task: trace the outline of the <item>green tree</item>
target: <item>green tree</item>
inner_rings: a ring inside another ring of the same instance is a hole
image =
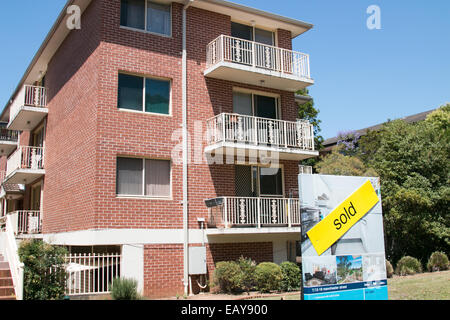
[[[303,104],[298,104],[299,115],[299,119],[308,120],[314,126],[315,146],[315,150],[320,150],[323,148],[323,144],[324,138],[320,134],[321,130],[320,126],[321,120],[319,120],[318,115],[321,111],[314,107],[314,100],[313,99]],[[302,165],[313,166],[318,162],[318,158],[313,158],[302,161]],[[309,92],[307,88],[300,90],[295,93],[304,96],[309,96]]]
[[[358,142],[358,146],[356,155],[360,159],[365,163],[369,163],[373,159],[374,155],[380,147],[381,140],[381,136],[378,131],[368,130],[365,135],[361,136]]]
[[[341,149],[345,147],[341,145],[335,147],[332,152],[324,157],[316,164],[315,168],[318,173],[325,174],[333,175],[354,176],[365,176],[369,177],[378,176],[378,174],[371,168],[367,167],[365,163],[361,161],[358,157],[352,156],[348,156],[341,153]]]
[[[64,264],[66,259],[64,257],[67,252],[65,248],[48,244],[40,240],[34,239],[23,241],[20,246],[18,252],[20,259],[24,264],[24,300],[58,300],[63,299],[65,292],[66,273]]]
[[[369,166],[379,173],[381,179],[387,255],[391,261],[398,261],[404,254],[416,257],[425,262],[432,252],[438,250],[449,253],[450,244],[450,217],[448,212],[450,197],[450,146],[449,142],[450,114],[450,107],[447,105],[430,114],[426,120],[413,124],[408,124],[401,120],[392,121],[386,124],[383,129],[369,139],[363,139],[359,142],[361,150],[364,150],[363,157]]]

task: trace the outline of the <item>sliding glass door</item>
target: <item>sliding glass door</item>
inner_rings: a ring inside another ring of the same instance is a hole
[[[253,166],[237,165],[235,167],[235,192],[237,197],[276,197],[280,198],[284,197],[283,182],[283,175],[282,168],[273,168]]]
[[[278,99],[274,97],[242,92],[233,92],[233,112],[238,114],[258,117],[272,119],[279,119],[278,104]]]
[[[272,58],[273,54],[269,48],[269,52],[266,45],[274,47],[275,41],[275,36],[273,32],[238,23],[232,21],[231,26],[231,36],[238,39],[233,39],[231,44],[232,48],[232,58],[233,62],[251,65],[255,64],[257,66],[270,68],[272,63]],[[256,42],[255,47],[251,42]],[[252,60],[256,59],[256,61]],[[246,40],[248,41],[241,41]]]

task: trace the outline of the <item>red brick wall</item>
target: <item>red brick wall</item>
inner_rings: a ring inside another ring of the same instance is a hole
[[[292,35],[290,31],[282,29],[278,29],[277,32],[278,47],[284,48],[285,49],[292,50]]]
[[[208,244],[207,257],[208,272],[211,274],[214,270],[217,263],[223,261],[233,261],[237,260],[242,256],[245,258],[249,258],[253,260],[257,263],[273,261],[273,242],[249,242],[247,243],[212,243]]]
[[[7,157],[5,156],[1,156],[0,159],[0,171],[5,171],[5,175],[6,174],[7,164]]]
[[[95,146],[97,142],[97,111],[99,44],[100,18],[101,1],[93,1],[82,16],[82,26],[81,30],[72,31],[60,47],[49,63],[46,78],[46,85],[48,89],[48,118],[46,139],[44,201],[43,229],[45,233],[61,232],[93,228],[95,224],[94,205],[95,188],[94,184],[96,156],[95,151]]]
[[[211,243],[207,245],[207,269],[210,282],[215,278],[213,277],[216,264],[222,261],[236,261],[242,256],[254,260],[257,264],[263,262],[273,262],[273,242],[249,242],[245,243]],[[196,294],[199,291],[198,287],[193,285]]]
[[[93,2],[82,16],[82,29],[71,33],[61,46],[49,64],[46,79],[49,95],[49,111],[46,141],[46,172],[44,192],[44,232],[48,233],[97,228],[182,228],[182,165],[172,163],[172,200],[135,199],[125,199],[116,197],[116,158],[120,156],[171,159],[173,149],[180,144],[180,134],[172,138],[172,134],[181,128],[181,21],[182,5],[174,3],[172,10],[172,37],[166,37],[120,28],[120,0],[98,0]],[[205,78],[202,74],[206,67],[206,45],[221,34],[230,34],[230,17],[191,7],[188,11],[188,127],[191,134],[196,120],[200,120],[204,131],[207,119],[223,112],[232,112],[232,88],[235,86],[280,94],[283,119],[294,121],[298,115],[293,93]],[[164,77],[172,80],[172,108],[170,117],[117,110],[118,73],[123,71],[149,77]],[[144,295],[151,297],[183,294],[183,245],[146,245],[144,253]],[[234,195],[234,165],[210,165],[203,163],[189,165],[189,188],[190,228],[198,228],[197,218],[209,215],[203,200],[214,197]],[[242,255],[259,261],[273,261],[272,242],[254,243],[210,244],[208,254],[208,271],[213,272],[216,261],[237,259]],[[284,160],[286,192],[297,186],[297,162]],[[278,29],[279,46],[290,48],[290,33]],[[204,140],[200,155],[207,144]]]
[[[181,297],[184,293],[183,278],[183,245],[167,245],[146,245],[144,248],[144,296],[151,298],[158,298],[174,296],[178,293]]]
[[[120,28],[120,0],[106,1],[94,1],[82,16],[83,26],[81,30],[72,32],[50,62],[46,79],[49,92],[49,117],[46,146],[46,181],[44,191],[44,232],[59,232],[92,228],[182,228],[182,165],[177,163],[172,163],[172,200],[135,199],[116,198],[116,156],[143,157],[161,159],[172,159],[172,150],[181,142],[179,133],[172,141],[172,134],[181,128],[181,24],[182,6],[174,2],[172,10],[172,37],[166,37]],[[202,75],[206,65],[206,48],[208,43],[221,34],[230,34],[231,29],[230,17],[192,7],[188,11],[187,27],[188,33],[188,125],[192,139],[195,120],[201,120],[202,131],[206,128],[206,120],[222,112],[232,112],[232,87],[236,86],[275,93],[281,95],[282,117],[287,120],[295,120],[298,115],[293,93],[206,78]],[[149,77],[164,77],[172,80],[172,105],[171,116],[163,116],[117,110],[118,74],[121,70]],[[211,165],[192,163],[189,168],[190,223],[192,227],[198,227],[197,217],[208,217],[204,199],[234,194],[234,167],[230,165]],[[278,30],[279,42],[290,42],[290,35],[282,30]]]
[[[138,199],[124,199],[116,197],[116,156],[124,156],[163,159],[172,159],[172,151],[179,142],[171,139],[173,132],[180,129],[181,115],[181,5],[173,3],[172,37],[163,37],[147,33],[120,28],[120,0],[103,2],[104,11],[101,56],[99,76],[98,113],[95,176],[96,226],[104,228],[182,228],[182,208],[180,204],[182,197],[182,166],[172,163],[172,200]],[[156,115],[118,110],[117,105],[118,75],[120,71],[124,71],[147,77],[162,77],[172,80],[172,108],[170,116]]]

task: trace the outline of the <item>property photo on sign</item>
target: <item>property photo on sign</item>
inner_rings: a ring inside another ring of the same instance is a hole
[[[303,290],[304,300],[387,300],[387,283],[382,213],[379,178],[302,174],[299,178],[299,188],[301,203],[301,220],[302,224],[301,239]]]

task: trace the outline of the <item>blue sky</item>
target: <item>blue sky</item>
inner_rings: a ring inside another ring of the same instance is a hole
[[[314,28],[293,41],[294,50],[310,54],[312,76],[316,82],[310,89],[310,94],[314,97],[316,106],[320,111],[322,134],[325,138],[333,137],[340,131],[356,130],[386,121],[432,109],[450,101],[450,1],[446,0],[408,0],[285,0],[281,1],[265,0],[234,0],[234,2],[314,24]],[[0,80],[0,108],[3,108],[66,1],[60,0],[28,0],[3,2],[0,14],[0,37],[3,49],[0,53],[0,66],[2,73]],[[381,8],[381,30],[369,30],[366,26],[367,15],[366,10],[373,3]]]

